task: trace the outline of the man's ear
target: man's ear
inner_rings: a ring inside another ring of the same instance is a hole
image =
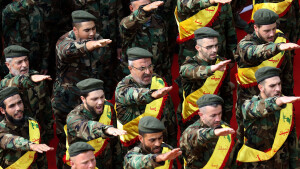
[[[73,27],[73,31],[76,37],[78,37],[78,30],[74,25]]]
[[[143,142],[143,136],[142,135],[138,135],[138,137],[141,143]]]
[[[1,114],[5,115],[5,111],[1,106],[0,108]]]
[[[258,83],[258,88],[260,91],[261,93],[263,90],[263,85],[259,84]]]
[[[86,98],[82,96],[81,96],[80,97],[81,100],[84,104],[86,100]]]
[[[259,29],[257,25],[254,24],[254,28],[255,32],[258,32],[258,28]]]
[[[133,6],[131,5],[129,5],[129,8],[132,13],[133,11]]]

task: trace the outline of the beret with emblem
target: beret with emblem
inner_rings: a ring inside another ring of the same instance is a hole
[[[95,151],[95,149],[89,144],[85,142],[77,142],[72,144],[71,144],[68,150],[69,152],[70,157],[73,157],[79,155],[81,153],[89,151]]]
[[[83,80],[77,83],[76,86],[80,89],[81,93],[87,93],[97,90],[101,90],[99,89],[103,90],[104,89],[103,84],[104,82],[101,80],[92,78],[88,78],[88,79]]]
[[[204,95],[197,100],[197,102],[196,102],[199,108],[206,106],[212,105],[214,104],[221,105],[225,102],[224,101],[220,96],[212,94],[206,94]]]
[[[275,23],[278,18],[279,18],[278,13],[277,15],[274,11],[267,9],[260,9],[256,11],[253,16],[254,22],[255,24],[262,25],[267,25]]]
[[[264,67],[263,67],[259,69],[255,72],[255,77],[257,81],[257,83],[259,83],[268,78],[274,77],[275,76],[279,76],[281,71],[279,68],[272,67],[266,66]]]
[[[0,90],[0,103],[1,103],[8,98],[17,94],[19,94],[18,88],[16,87],[7,87]]]
[[[147,50],[142,48],[136,47],[132,47],[134,48],[130,48],[127,50],[128,60],[132,61],[144,58],[152,58],[153,56],[154,55]]]
[[[161,121],[154,117],[150,116],[146,116],[142,118],[141,118],[138,125],[138,130],[144,133],[156,133],[161,132],[166,129],[165,128],[164,124]]]
[[[91,21],[96,21],[97,19],[94,15],[90,14],[90,13],[83,10],[75,10],[77,11],[73,11],[72,14],[72,19],[73,23],[77,23]]]
[[[18,45],[13,45],[6,47],[3,52],[4,52],[5,58],[13,58],[17,57],[26,56],[28,55],[30,51],[23,47]]]
[[[219,33],[213,29],[208,27],[203,27],[198,29],[194,32],[195,38],[196,39],[208,38],[213,37],[219,37]]]

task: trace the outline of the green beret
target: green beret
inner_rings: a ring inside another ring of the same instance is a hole
[[[101,80],[92,78],[88,78],[88,79],[83,80],[77,83],[76,86],[80,89],[81,93],[87,93],[97,90],[101,90],[99,89],[103,90],[104,89],[103,84],[104,82]]]
[[[71,144],[68,150],[69,152],[70,157],[73,157],[79,155],[81,153],[89,151],[95,151],[95,149],[89,144],[85,142],[77,142],[72,144]]]
[[[267,25],[275,23],[278,18],[279,18],[278,14],[277,14],[271,10],[267,9],[260,9],[256,11],[253,16],[254,22],[255,24],[260,25]]]
[[[18,88],[16,87],[6,87],[2,89],[1,88],[0,95],[0,103],[3,103],[3,101],[10,97],[14,95],[19,94]]]
[[[13,45],[6,47],[3,52],[4,52],[5,58],[13,58],[17,57],[26,56],[28,55],[30,51],[23,47],[18,45]]]
[[[94,15],[90,14],[90,13],[83,10],[75,10],[77,11],[73,11],[72,14],[72,19],[73,23],[77,23],[91,21],[96,21],[97,19]]]
[[[279,76],[281,71],[279,68],[272,67],[266,66],[264,67],[263,67],[259,69],[255,72],[255,77],[257,81],[257,83],[259,83],[268,78],[274,77],[275,76]]]
[[[203,27],[198,29],[194,32],[195,38],[195,39],[199,39],[213,37],[219,37],[219,33],[213,29],[208,27]]]
[[[221,105],[225,102],[224,101],[220,96],[212,94],[206,94],[204,95],[197,100],[197,102],[196,102],[199,108],[206,106],[215,104],[220,105]]]
[[[146,116],[142,118],[141,118],[138,125],[138,129],[140,132],[147,133],[156,133],[161,132],[166,129],[165,128],[164,124],[161,121],[154,117],[150,116]]]
[[[131,48],[127,50],[128,60],[132,61],[137,60],[143,58],[152,58],[153,56],[154,55],[147,50],[142,48],[136,47],[132,47],[134,48]]]

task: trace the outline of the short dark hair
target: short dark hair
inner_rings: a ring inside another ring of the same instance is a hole
[[[85,99],[89,94],[89,92],[81,92],[80,95],[81,97],[82,95]]]
[[[75,22],[72,23],[73,27],[76,27],[77,29],[81,27],[81,22],[73,23]]]
[[[0,107],[4,109],[6,109],[6,105],[5,105],[4,101],[0,103]]]
[[[259,29],[262,25],[257,24],[253,24],[256,25]]]

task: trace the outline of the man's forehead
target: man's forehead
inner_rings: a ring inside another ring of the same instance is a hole
[[[135,60],[132,62],[136,65],[146,65],[147,66],[151,64],[152,63],[151,58],[140,58],[142,59]]]
[[[12,58],[12,61],[16,61],[14,62],[20,61],[28,58],[26,57],[28,56],[19,56],[21,57],[16,57]]]
[[[4,103],[7,105],[13,104],[21,100],[21,98],[19,94],[15,94],[15,95],[9,97],[4,100]]]
[[[89,21],[85,22],[81,22],[81,24],[80,28],[83,29],[90,29],[94,27],[95,27],[95,22],[93,21]]]

